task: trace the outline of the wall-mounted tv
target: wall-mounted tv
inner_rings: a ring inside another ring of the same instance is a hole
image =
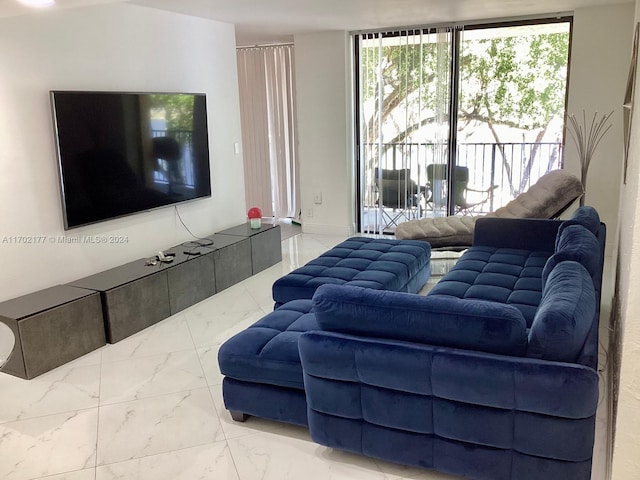
[[[206,99],[205,94],[177,93],[142,93],[51,91],[51,98],[57,147],[65,229],[69,229],[195,199],[211,196],[211,188]]]

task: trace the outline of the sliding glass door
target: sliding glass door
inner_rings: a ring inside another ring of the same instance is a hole
[[[446,163],[448,144],[448,127],[451,31],[437,31],[432,28],[404,31],[375,33],[358,36],[359,81],[358,88],[358,152],[360,161],[361,231],[374,232],[388,231],[402,221],[422,216],[425,205],[424,199],[427,176],[426,165]]]
[[[456,151],[455,164],[468,170],[468,186],[478,191],[456,192],[457,197],[470,208],[464,209],[459,205],[454,206],[454,212],[486,213],[504,205],[549,171],[562,167],[562,154],[570,32],[571,23],[565,19],[560,22],[469,28],[459,33],[460,42],[459,51]],[[465,182],[459,181],[455,185],[463,186]]]
[[[512,25],[471,26],[443,29],[417,29],[356,35],[357,83],[357,146],[360,232],[392,233],[398,223],[414,218],[455,214],[480,214],[495,210],[526,189],[546,172],[561,167],[570,29],[570,19]]]

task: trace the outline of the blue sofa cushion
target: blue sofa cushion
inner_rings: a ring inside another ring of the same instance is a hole
[[[559,230],[556,249],[556,253],[548,259],[542,272],[542,279],[543,289],[549,275],[556,265],[564,261],[575,261],[583,265],[592,278],[597,275],[602,264],[602,255],[600,246],[595,236],[586,228],[580,225],[575,224],[571,224]]]
[[[430,272],[430,263],[431,247],[427,242],[408,240],[382,239],[363,237],[352,237],[299,268],[280,278],[273,285],[272,292],[276,307],[294,299],[311,299],[317,288],[322,284],[352,285],[376,289],[417,293],[428,279]]]
[[[559,239],[563,229],[571,225],[581,225],[595,235],[597,234],[600,227],[600,218],[598,213],[593,207],[587,206],[581,206],[575,211],[570,219],[565,221],[560,225],[557,238]]]
[[[441,296],[423,296],[396,292],[380,291],[357,287],[326,285],[319,288],[313,298],[314,309],[319,327],[323,330],[363,336],[415,342],[495,353],[520,356],[525,355],[527,342],[526,323],[520,311],[513,306],[477,300],[464,300]]]
[[[573,261],[564,261],[555,266],[549,275],[544,288],[542,299],[529,333],[528,357],[554,361],[571,362],[576,361],[583,347],[595,316],[596,306],[596,297],[592,279],[588,272],[580,263]]]
[[[303,389],[303,378],[298,349],[298,339],[303,332],[318,329],[314,313],[310,313],[312,306],[311,300],[297,300],[288,303],[270,313],[246,329],[227,340],[219,349],[218,362],[222,374],[233,379],[292,388]]]
[[[507,248],[501,248],[482,246],[473,246],[467,250],[449,272],[434,286],[429,295],[445,295],[465,299],[486,300],[511,305],[519,309],[526,320],[527,326],[531,325],[541,299],[542,285],[541,276],[544,265],[553,252],[535,251]]]

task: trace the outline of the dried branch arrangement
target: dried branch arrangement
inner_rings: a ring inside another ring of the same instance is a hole
[[[583,109],[582,122],[581,124],[573,113],[567,116],[567,129],[577,148],[581,164],[581,180],[585,191],[588,170],[592,158],[597,147],[605,135],[612,128],[612,123],[609,121],[614,112],[598,117],[598,112],[595,112],[591,121],[588,125],[585,111]],[[580,203],[584,205],[584,194]]]

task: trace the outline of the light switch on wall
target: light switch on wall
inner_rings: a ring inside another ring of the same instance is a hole
[[[238,142],[235,142],[234,145],[234,152],[236,155],[240,154],[240,146]]]

